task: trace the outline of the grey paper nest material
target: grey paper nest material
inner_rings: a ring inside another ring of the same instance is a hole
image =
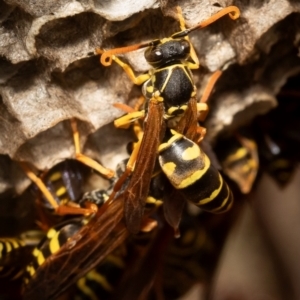
[[[0,153],[8,155],[11,159],[30,162],[40,170],[49,168],[59,161],[75,155],[70,127],[66,120],[74,117],[78,119],[83,146],[88,136],[123,113],[112,107],[113,102],[129,102],[137,94],[132,84],[118,65],[107,68],[102,67],[94,53],[96,47],[109,48],[121,46],[167,36],[179,29],[175,18],[175,5],[181,5],[187,24],[191,26],[209,17],[223,7],[234,4],[240,8],[242,14],[239,20],[233,21],[226,17],[205,29],[196,31],[191,37],[201,61],[202,69],[195,73],[200,94],[203,85],[211,72],[227,67],[211,101],[211,112],[207,120],[208,137],[212,142],[218,134],[224,130],[232,130],[250,120],[256,115],[267,111],[277,103],[274,97],[287,78],[300,71],[300,61],[297,53],[299,45],[300,3],[296,1],[279,0],[263,1],[169,1],[137,1],[131,0],[87,1],[28,1],[0,0],[0,100],[1,125],[0,136]],[[126,55],[126,59],[132,64],[137,73],[148,69],[141,51]],[[16,184],[8,181],[8,177],[14,178],[11,163],[5,163],[1,175],[4,181],[0,185],[2,191]],[[108,142],[100,147],[103,153],[118,154],[114,142]],[[99,150],[100,137],[93,148],[91,143],[84,149],[100,160]],[[3,155],[3,160],[8,161],[7,157]]]

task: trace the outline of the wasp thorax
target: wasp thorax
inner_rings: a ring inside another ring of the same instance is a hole
[[[174,61],[178,60],[187,59],[190,53],[190,45],[188,41],[184,39],[178,40],[169,40],[165,42],[161,42],[158,46],[149,47],[145,52],[145,57],[148,63],[155,67],[159,67]]]

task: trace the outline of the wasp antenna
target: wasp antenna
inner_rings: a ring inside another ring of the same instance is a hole
[[[111,49],[106,51],[98,48],[96,50],[97,53],[102,55],[101,56],[100,61],[102,65],[106,66],[110,66],[112,62],[114,54],[115,55],[122,54],[137,50],[143,48],[151,46],[153,42],[149,42],[145,43],[137,44],[125,47]]]
[[[190,28],[174,34],[174,35],[171,36],[174,38],[178,38],[183,37],[187,35],[194,30],[203,28],[213,23],[222,17],[228,14],[230,18],[234,20],[240,17],[240,11],[238,7],[234,6],[229,6],[225,8],[224,8],[206,20],[200,23],[195,26]]]

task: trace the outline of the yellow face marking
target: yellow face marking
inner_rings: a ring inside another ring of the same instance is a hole
[[[66,194],[67,190],[64,186],[61,186],[58,190],[57,188],[56,194],[59,198],[60,197],[65,194]]]
[[[62,178],[61,173],[62,172],[56,172],[52,174],[49,178],[49,180],[53,182],[61,179]]]
[[[58,239],[59,233],[58,233],[50,240],[49,247],[49,248],[52,254],[57,252],[60,248],[59,240]]]
[[[187,178],[181,181],[181,183],[177,186],[173,186],[177,189],[182,189],[187,187],[199,180],[202,176],[206,173],[210,166],[210,162],[209,158],[205,155],[203,155],[204,161],[204,168],[195,172],[190,176]],[[201,156],[201,153],[200,154]]]
[[[203,205],[208,203],[214,200],[218,194],[219,194],[223,185],[223,179],[219,173],[219,178],[220,184],[219,188],[212,192],[212,194],[207,198],[203,199],[198,202],[198,205]]]
[[[176,164],[172,162],[169,162],[163,165],[162,166],[163,171],[166,175],[168,177],[172,177],[173,174],[176,168]]]
[[[94,270],[91,270],[87,275],[87,277],[99,283],[104,289],[108,291],[112,291],[113,289],[113,288],[104,276],[98,273]]]
[[[193,146],[188,148],[183,151],[182,155],[182,159],[186,161],[189,161],[195,159],[199,157],[201,152],[199,146],[195,144],[193,144]]]

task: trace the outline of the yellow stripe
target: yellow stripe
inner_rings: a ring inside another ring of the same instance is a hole
[[[57,252],[60,248],[59,240],[58,239],[59,233],[57,233],[50,241],[49,246],[50,252],[53,254]]]
[[[62,178],[61,173],[62,172],[56,172],[52,174],[49,179],[53,182],[58,180]]]
[[[82,278],[77,281],[77,285],[78,287],[82,292],[83,293],[89,297],[89,299],[94,300],[99,300],[99,298],[97,297],[92,289],[86,285],[86,278],[84,277]]]
[[[39,265],[40,266],[44,263],[45,259],[45,258],[42,252],[40,250],[39,253],[37,257],[37,262]]]
[[[60,188],[56,190],[56,194],[59,198],[60,197],[66,193],[67,191],[67,189],[63,186],[60,187]]]
[[[182,155],[182,159],[186,161],[192,160],[198,158],[200,155],[200,149],[198,145],[194,144],[193,145],[192,147],[189,147],[183,151]]]
[[[163,165],[162,166],[163,171],[166,175],[168,178],[172,177],[173,174],[176,168],[176,164],[172,162],[167,162],[169,163],[166,163]]]
[[[203,155],[204,159],[204,168],[193,173],[192,175],[185,179],[181,181],[181,183],[177,186],[174,187],[177,189],[182,189],[187,187],[199,180],[200,180],[201,177],[206,173],[210,166],[210,162],[209,158],[205,155]]]
[[[98,273],[94,270],[92,270],[87,274],[87,278],[88,278],[97,282],[106,290],[108,291],[112,291],[113,289],[113,288],[104,276]]]
[[[5,243],[6,247],[6,251],[9,252],[12,250],[12,247],[10,243],[6,241]]]
[[[198,205],[203,205],[208,203],[214,200],[216,197],[220,192],[223,185],[223,179],[219,173],[219,175],[220,185],[218,189],[212,192],[212,194],[207,198],[203,199],[198,202]]]
[[[47,233],[47,237],[48,239],[52,239],[57,233],[57,231],[55,229],[51,228],[50,228]]]
[[[35,248],[32,253],[33,256],[37,257],[39,255],[40,251],[38,248]]]
[[[158,147],[158,152],[160,152],[168,148],[177,140],[181,139],[182,137],[182,135],[178,133],[174,130],[171,130],[171,132],[173,135],[167,142],[160,144],[159,149]]]
[[[187,109],[187,105],[182,105],[179,107],[175,107],[177,106],[171,107],[169,108],[167,112],[167,114],[172,116],[174,112],[179,110],[186,111]]]
[[[25,245],[25,243],[23,241],[19,240],[12,239],[11,242],[12,245],[14,249],[16,249],[20,247]]]
[[[110,262],[116,266],[122,268],[126,267],[125,266],[124,262],[120,257],[113,255],[109,255],[109,257],[108,255],[106,259],[109,263]]]
[[[31,277],[35,274],[35,270],[33,266],[27,266],[26,271],[27,269],[27,271]]]
[[[226,164],[229,164],[236,161],[241,159],[245,157],[248,153],[247,149],[243,148],[239,148],[236,152],[228,156],[225,161]]]
[[[226,210],[222,210],[223,207],[226,206],[227,203],[231,195],[231,193],[227,185],[226,185],[228,196],[227,196],[219,207],[213,210],[210,211],[213,213],[219,213],[220,209],[221,211],[221,213],[228,211],[232,206],[233,202],[233,199],[231,199],[231,201]]]

